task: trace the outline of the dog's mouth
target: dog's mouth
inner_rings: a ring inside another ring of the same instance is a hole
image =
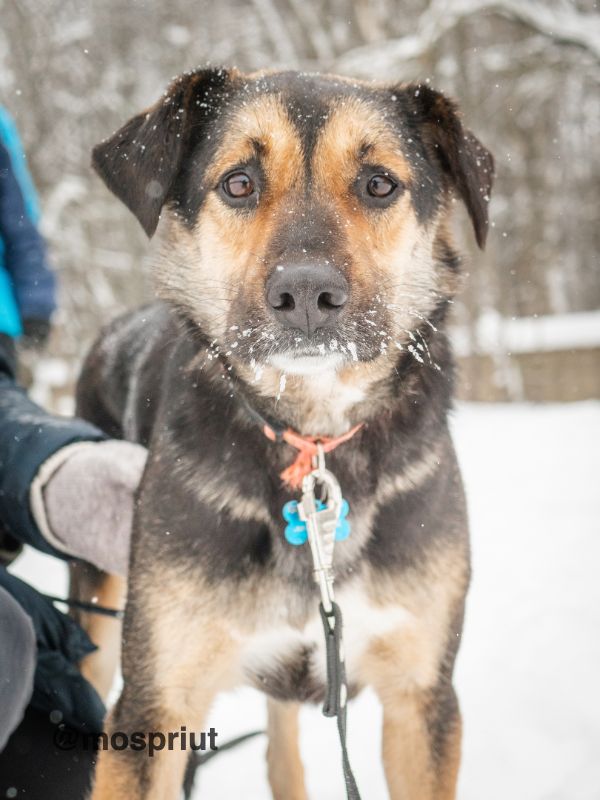
[[[285,326],[260,309],[232,308],[228,319],[225,335],[220,343],[226,356],[236,361],[244,362],[253,369],[268,367],[293,375],[316,375],[320,373],[336,371],[378,359],[393,343],[391,330],[381,308],[375,306],[362,313],[355,311],[339,314],[334,324],[322,327],[309,333],[300,329]]]
[[[262,331],[254,342],[249,342],[245,353],[237,351],[238,356],[248,355],[253,363],[272,367],[291,375],[311,375],[338,370],[344,366],[359,361],[369,360],[370,354],[364,343],[358,339],[353,328],[351,334],[338,329],[318,330],[310,337],[297,330],[281,329],[276,323],[269,327],[267,332]]]
[[[283,372],[293,375],[312,375],[338,369],[348,359],[341,351],[329,352],[313,352],[309,351],[289,351],[273,354],[267,359],[270,365]]]

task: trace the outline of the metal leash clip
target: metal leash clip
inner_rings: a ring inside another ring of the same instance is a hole
[[[333,554],[336,540],[346,540],[350,531],[349,523],[346,519],[349,509],[347,501],[343,499],[340,485],[336,478],[325,466],[323,445],[318,445],[317,453],[313,463],[314,469],[303,478],[301,500],[287,502],[283,509],[283,516],[287,523],[285,534],[287,541],[296,546],[309,542],[313,561],[313,573],[320,590],[321,598],[319,609],[324,628],[327,678],[326,691],[323,713],[327,716],[336,716],[342,754],[342,762],[348,800],[361,800],[349,760],[346,741],[346,715],[347,689],[345,661],[342,637],[342,613],[334,598]]]
[[[314,566],[314,577],[320,588],[323,607],[327,613],[331,614],[334,597],[333,588],[333,556],[337,529],[341,518],[344,501],[339,483],[333,474],[326,469],[323,450],[319,447],[316,468],[303,479],[301,500],[298,504],[299,519],[305,522]],[[320,497],[316,496],[315,491],[318,485],[320,489]]]

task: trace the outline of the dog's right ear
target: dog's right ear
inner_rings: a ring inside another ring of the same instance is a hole
[[[155,233],[161,210],[167,200],[180,169],[188,141],[188,132],[199,116],[208,117],[221,101],[222,90],[230,75],[225,69],[209,68],[184,74],[171,84],[164,97],[148,110],[135,116],[113,135],[93,148],[92,165],[111,191],[133,212],[150,238]]]

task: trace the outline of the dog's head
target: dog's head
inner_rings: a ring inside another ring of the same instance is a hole
[[[165,244],[159,272],[160,292],[178,306],[232,357],[253,364],[269,364],[292,373],[310,372],[352,361],[374,361],[410,341],[411,333],[453,289],[456,265],[447,246],[444,226],[453,196],[465,202],[479,246],[484,247],[488,225],[488,205],[493,175],[493,157],[462,124],[453,102],[425,85],[382,86],[358,83],[342,78],[290,72],[244,76],[236,71],[202,69],[177,78],[157,105],[131,119],[122,129],[94,149],[93,164],[112,191],[129,207],[151,237],[162,213],[165,218]]]

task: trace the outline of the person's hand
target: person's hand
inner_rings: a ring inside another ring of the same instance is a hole
[[[33,515],[43,535],[56,549],[89,562],[101,569],[114,574],[125,575],[128,567],[130,537],[134,506],[134,496],[143,472],[147,456],[147,449],[137,444],[115,440],[100,442],[81,442],[62,448],[42,465],[31,487],[30,498]]]

